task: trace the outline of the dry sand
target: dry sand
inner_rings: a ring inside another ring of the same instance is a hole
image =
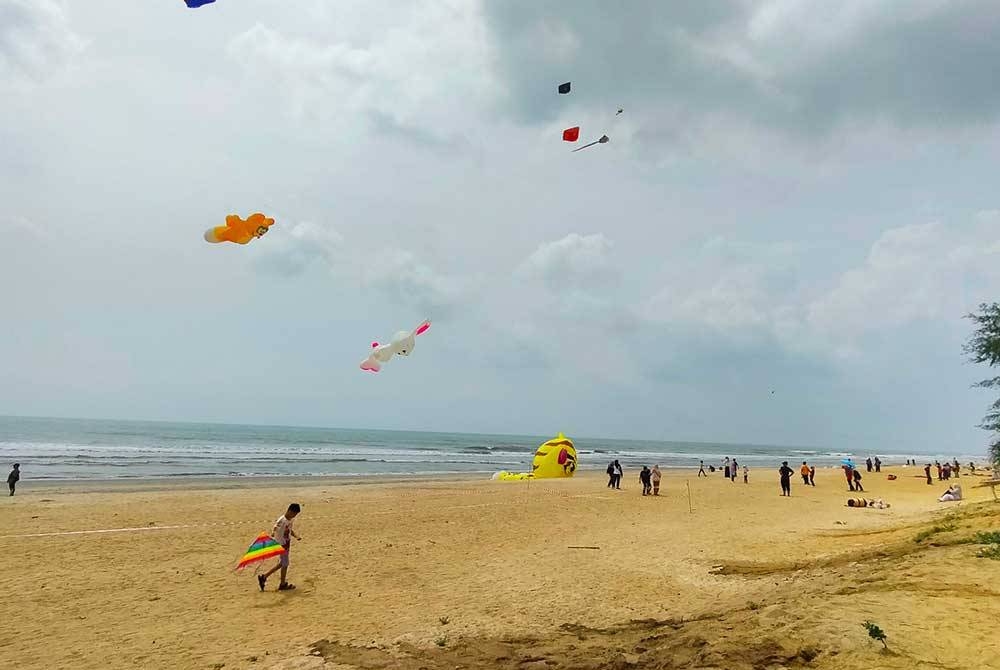
[[[945,504],[935,502],[945,485],[927,486],[914,468],[893,468],[864,477],[868,495],[892,502],[892,510],[849,509],[843,477],[833,470],[818,471],[816,489],[793,482],[793,498],[781,498],[775,472],[752,471],[750,484],[667,472],[661,498],[641,498],[635,472],[628,472],[623,492],[605,489],[603,476],[583,475],[568,481],[502,483],[476,480],[422,481],[377,485],[326,481],[240,482],[240,487],[208,490],[206,483],[169,490],[22,486],[23,493],[0,504],[0,549],[8,560],[0,584],[4,598],[0,645],[0,668],[49,670],[60,668],[327,668],[749,668],[1000,668],[1000,561],[975,558],[978,546],[967,543],[976,530],[1000,530],[1000,507],[987,489],[969,487],[983,478],[962,477],[967,501]],[[267,530],[292,499],[304,505],[295,527],[305,540],[293,546],[290,579],[299,586],[294,592],[258,591],[252,571],[237,575],[231,568],[258,531]],[[860,623],[870,618],[888,632],[889,652],[869,640]],[[22,535],[119,528],[146,528],[126,532],[17,537]],[[936,525],[940,530],[918,544],[915,535]]]

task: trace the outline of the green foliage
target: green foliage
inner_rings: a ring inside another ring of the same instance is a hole
[[[985,532],[978,532],[975,537],[975,541],[982,544],[995,544],[1000,545],[1000,531],[989,531]]]
[[[995,544],[991,544],[980,548],[977,554],[977,558],[986,558],[996,560],[1000,560],[1000,545]]]
[[[984,303],[979,306],[979,313],[966,315],[975,325],[975,330],[963,347],[963,351],[967,356],[969,361],[977,364],[984,363],[991,367],[1000,366],[1000,303],[995,302],[991,304]],[[979,427],[997,434],[989,449],[990,458],[996,466],[1000,466],[1000,398],[991,407]],[[976,386],[983,388],[1000,388],[1000,376],[980,381]]]
[[[435,639],[435,643],[438,647],[442,647],[446,646],[447,642],[447,637],[443,636],[442,636]]]
[[[867,631],[870,638],[881,642],[886,650],[887,649],[886,634],[878,625],[870,621],[865,621],[862,625]]]
[[[755,611],[759,610],[762,606],[761,604],[755,601],[748,601],[748,606],[749,610],[754,611]]]
[[[950,516],[945,518],[942,522],[922,531],[915,536],[914,542],[919,544],[933,536],[940,533],[955,531],[958,527],[956,519]]]

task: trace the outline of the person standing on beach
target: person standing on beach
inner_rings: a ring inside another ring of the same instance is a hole
[[[956,457],[953,461],[952,471],[955,477],[958,478],[960,477],[959,470],[960,472],[960,463]]]
[[[926,463],[924,470],[926,478],[926,482],[928,485],[932,485],[931,470],[931,463]]]
[[[810,469],[806,461],[803,461],[800,470],[800,474],[802,478],[805,485],[809,485],[809,479]]]
[[[864,491],[861,482],[862,477],[860,471],[854,468],[853,473],[853,479],[856,492],[857,491]]]
[[[743,480],[745,484],[748,484],[748,479],[749,469],[747,465],[743,465]]]
[[[615,465],[614,461],[609,463],[606,471],[609,477],[608,488],[614,488],[615,482]]]
[[[868,472],[871,473],[873,469],[873,462],[870,456],[866,460],[866,467]]]
[[[655,464],[651,471],[651,479],[653,490],[653,495],[658,497],[662,475],[660,468],[658,464]]]
[[[809,484],[814,487],[815,487],[814,479],[815,473],[816,470],[814,466],[810,466],[809,480]]]
[[[285,549],[285,553],[280,555],[278,564],[273,567],[270,571],[258,576],[259,590],[264,591],[268,577],[280,569],[280,583],[278,587],[279,591],[293,590],[295,586],[287,582],[287,572],[289,564],[290,546],[292,537],[301,542],[302,538],[292,529],[293,521],[301,511],[299,503],[291,503],[284,514],[278,518],[272,530],[271,535]]]
[[[736,460],[737,459],[733,459],[730,472],[730,480],[734,483],[736,479],[738,472],[739,466]]]
[[[951,479],[951,464],[947,461],[942,465],[943,471],[943,479],[947,481]]]
[[[782,496],[791,496],[790,482],[790,478],[794,471],[788,466],[788,462],[784,461],[781,468],[779,470],[780,480],[782,491]]]
[[[880,473],[881,469],[882,461],[877,455],[874,460],[875,467],[875,471],[876,473]]]
[[[698,475],[698,477],[704,476],[707,477],[707,473],[705,471],[704,461],[700,459],[700,465]]]
[[[9,494],[10,497],[14,496],[16,485],[20,478],[19,463],[14,463],[12,470],[8,476],[7,481],[10,493]]]
[[[651,472],[648,467],[644,465],[640,471],[639,478],[642,485],[642,495],[645,496],[650,495],[651,489]]]
[[[730,458],[725,456],[724,463],[724,477],[729,479],[730,475]]]
[[[935,465],[937,472],[937,477],[938,481],[942,481],[943,479],[943,472],[942,467],[939,461],[935,461]]]
[[[846,464],[842,466],[848,483],[849,489],[852,493],[855,489],[854,487],[853,468]]]
[[[623,470],[621,465],[618,459],[613,460],[614,480],[614,487],[616,490],[620,490],[620,486],[623,475]]]

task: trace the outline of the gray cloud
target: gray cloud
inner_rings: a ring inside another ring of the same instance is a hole
[[[62,4],[53,0],[0,0],[0,73],[11,79],[42,80],[69,62],[85,46],[82,38],[71,29],[66,11]]]
[[[989,0],[942,2],[936,0],[818,3],[803,0],[717,1],[688,4],[642,0],[620,7],[589,0],[567,7],[564,3],[518,1],[486,4],[489,25],[513,107],[527,123],[572,117],[576,106],[614,108],[623,104],[638,127],[635,139],[681,141],[720,125],[744,124],[804,138],[856,123],[953,128],[972,122],[993,123],[1000,112],[1000,92],[994,84],[1000,45],[995,36],[1000,25],[1000,8]],[[554,86],[565,79],[575,81],[572,96],[554,96]]]

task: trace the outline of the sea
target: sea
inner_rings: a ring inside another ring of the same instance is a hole
[[[23,480],[113,480],[305,476],[360,477],[438,475],[465,473],[488,476],[499,470],[528,471],[536,446],[555,435],[543,436],[472,434],[302,427],[18,417],[0,417],[0,466],[20,462]],[[589,438],[570,434],[577,449],[580,468],[603,471],[611,460],[618,459],[627,468],[658,464],[663,468],[697,468],[700,460],[718,467],[724,457],[732,457],[753,469],[777,467],[783,459],[793,463],[805,460],[817,466],[839,465],[842,459],[851,457],[861,461],[870,454],[834,449],[769,445]],[[902,464],[910,457],[924,463],[932,454],[878,453],[886,464]],[[963,463],[982,459],[982,455],[940,454],[937,459],[959,457]]]

